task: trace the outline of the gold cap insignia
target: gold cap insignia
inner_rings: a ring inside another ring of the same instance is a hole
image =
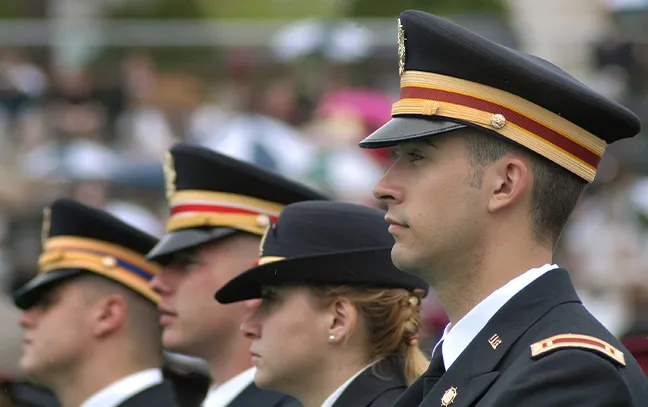
[[[457,389],[456,387],[452,387],[445,391],[445,392],[441,400],[441,406],[446,407],[453,403],[457,395]]]
[[[400,19],[398,19],[398,46],[399,68],[399,76],[402,76],[405,70],[406,51],[405,46],[405,31],[401,23]]]
[[[269,232],[274,226],[269,216],[264,216],[267,220],[267,225],[261,239],[259,248],[260,252],[259,253],[259,257],[263,257],[263,247],[265,243],[267,236]],[[264,215],[259,215],[262,216]]]
[[[175,192],[176,188],[176,182],[177,174],[175,170],[173,156],[169,151],[166,151],[165,156],[165,162],[163,167],[164,171],[165,179],[165,184],[166,196],[169,201]]]
[[[44,248],[46,240],[48,239],[51,225],[51,210],[49,207],[45,207],[43,211],[43,220],[41,232],[41,242]]]

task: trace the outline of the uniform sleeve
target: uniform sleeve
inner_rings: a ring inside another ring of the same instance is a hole
[[[492,407],[509,407],[513,406],[536,407],[562,406],[577,407],[639,407],[638,401],[633,399],[627,383],[619,369],[624,369],[606,358],[585,350],[575,349],[567,349],[552,353],[532,362],[513,379],[510,384],[493,403]]]

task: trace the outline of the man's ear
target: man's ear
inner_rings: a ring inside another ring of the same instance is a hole
[[[488,204],[488,210],[493,213],[512,206],[516,204],[521,200],[525,198],[532,183],[532,175],[528,163],[522,158],[512,155],[507,155],[485,169],[485,181],[490,188],[490,196]]]
[[[103,337],[119,329],[125,324],[128,311],[128,306],[127,302],[122,295],[116,294],[110,294],[88,306],[92,308],[91,316],[92,330],[93,335],[97,337]]]
[[[329,309],[332,318],[331,319],[328,327],[329,341],[332,344],[336,344],[344,342],[348,339],[357,322],[357,310],[347,298],[339,297],[333,301]]]

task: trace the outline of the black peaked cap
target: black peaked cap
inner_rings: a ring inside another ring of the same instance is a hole
[[[165,168],[165,174],[167,185],[167,195],[172,202],[176,194],[186,191],[197,191],[233,194],[283,205],[306,200],[325,200],[329,197],[309,187],[257,166],[200,146],[180,142],[169,150],[169,155],[173,168]],[[234,223],[213,225],[198,222],[194,225],[190,224],[180,227],[170,227],[173,221],[172,215],[167,226],[168,232],[154,249],[149,253],[148,258],[157,262],[165,262],[172,254],[232,235],[238,232],[251,232]],[[257,234],[262,235],[262,227]]]
[[[154,237],[100,209],[90,207],[71,199],[63,198],[54,201],[46,211],[46,215],[43,224],[43,243],[52,238],[61,237],[68,237],[90,239],[99,243],[97,255],[100,251],[102,243],[107,243],[111,246],[117,246],[140,256],[140,263],[146,263],[145,254],[154,247],[158,240]],[[53,284],[89,271],[96,271],[90,262],[87,268],[79,267],[56,267],[57,261],[52,263],[54,269],[41,272],[14,293],[14,302],[19,308],[26,309],[36,303],[47,289]],[[130,287],[140,294],[155,302],[155,295],[144,281],[136,287]],[[128,267],[137,272],[146,279],[152,278],[151,270],[155,267],[149,264],[147,268],[142,269],[129,263]],[[114,279],[109,274],[103,276],[123,284],[117,273]],[[108,248],[103,254],[110,258],[111,252]],[[66,252],[67,248],[61,248],[54,251],[62,253]],[[74,250],[87,250],[81,247],[69,247]],[[121,274],[126,272],[125,268],[120,270]]]

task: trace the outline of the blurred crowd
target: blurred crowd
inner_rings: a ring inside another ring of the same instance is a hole
[[[397,98],[398,80],[393,59],[352,64],[319,60],[300,65],[266,60],[254,52],[229,53],[218,72],[212,75],[163,66],[146,50],[125,50],[116,63],[92,69],[58,72],[47,69],[25,50],[5,49],[0,50],[0,218],[0,285],[7,294],[33,275],[39,250],[42,207],[61,194],[109,211],[156,236],[162,235],[166,213],[162,167],[165,151],[178,140],[196,143],[261,166],[316,187],[338,199],[378,206],[370,190],[391,163],[391,151],[359,149],[356,143],[390,119],[391,103]],[[595,183],[589,189],[564,234],[556,259],[571,271],[584,302],[613,333],[622,336],[632,333],[648,334],[648,157],[646,142],[640,138],[613,150],[604,160]],[[595,48],[592,59],[606,89],[648,119],[648,55],[645,47],[634,47],[635,57],[628,59],[627,45],[608,42]],[[447,321],[431,294],[425,304],[427,346],[432,345]],[[0,377],[4,361],[18,356],[8,329],[0,328],[5,338],[0,345]],[[0,312],[15,316],[7,299],[0,298]]]

